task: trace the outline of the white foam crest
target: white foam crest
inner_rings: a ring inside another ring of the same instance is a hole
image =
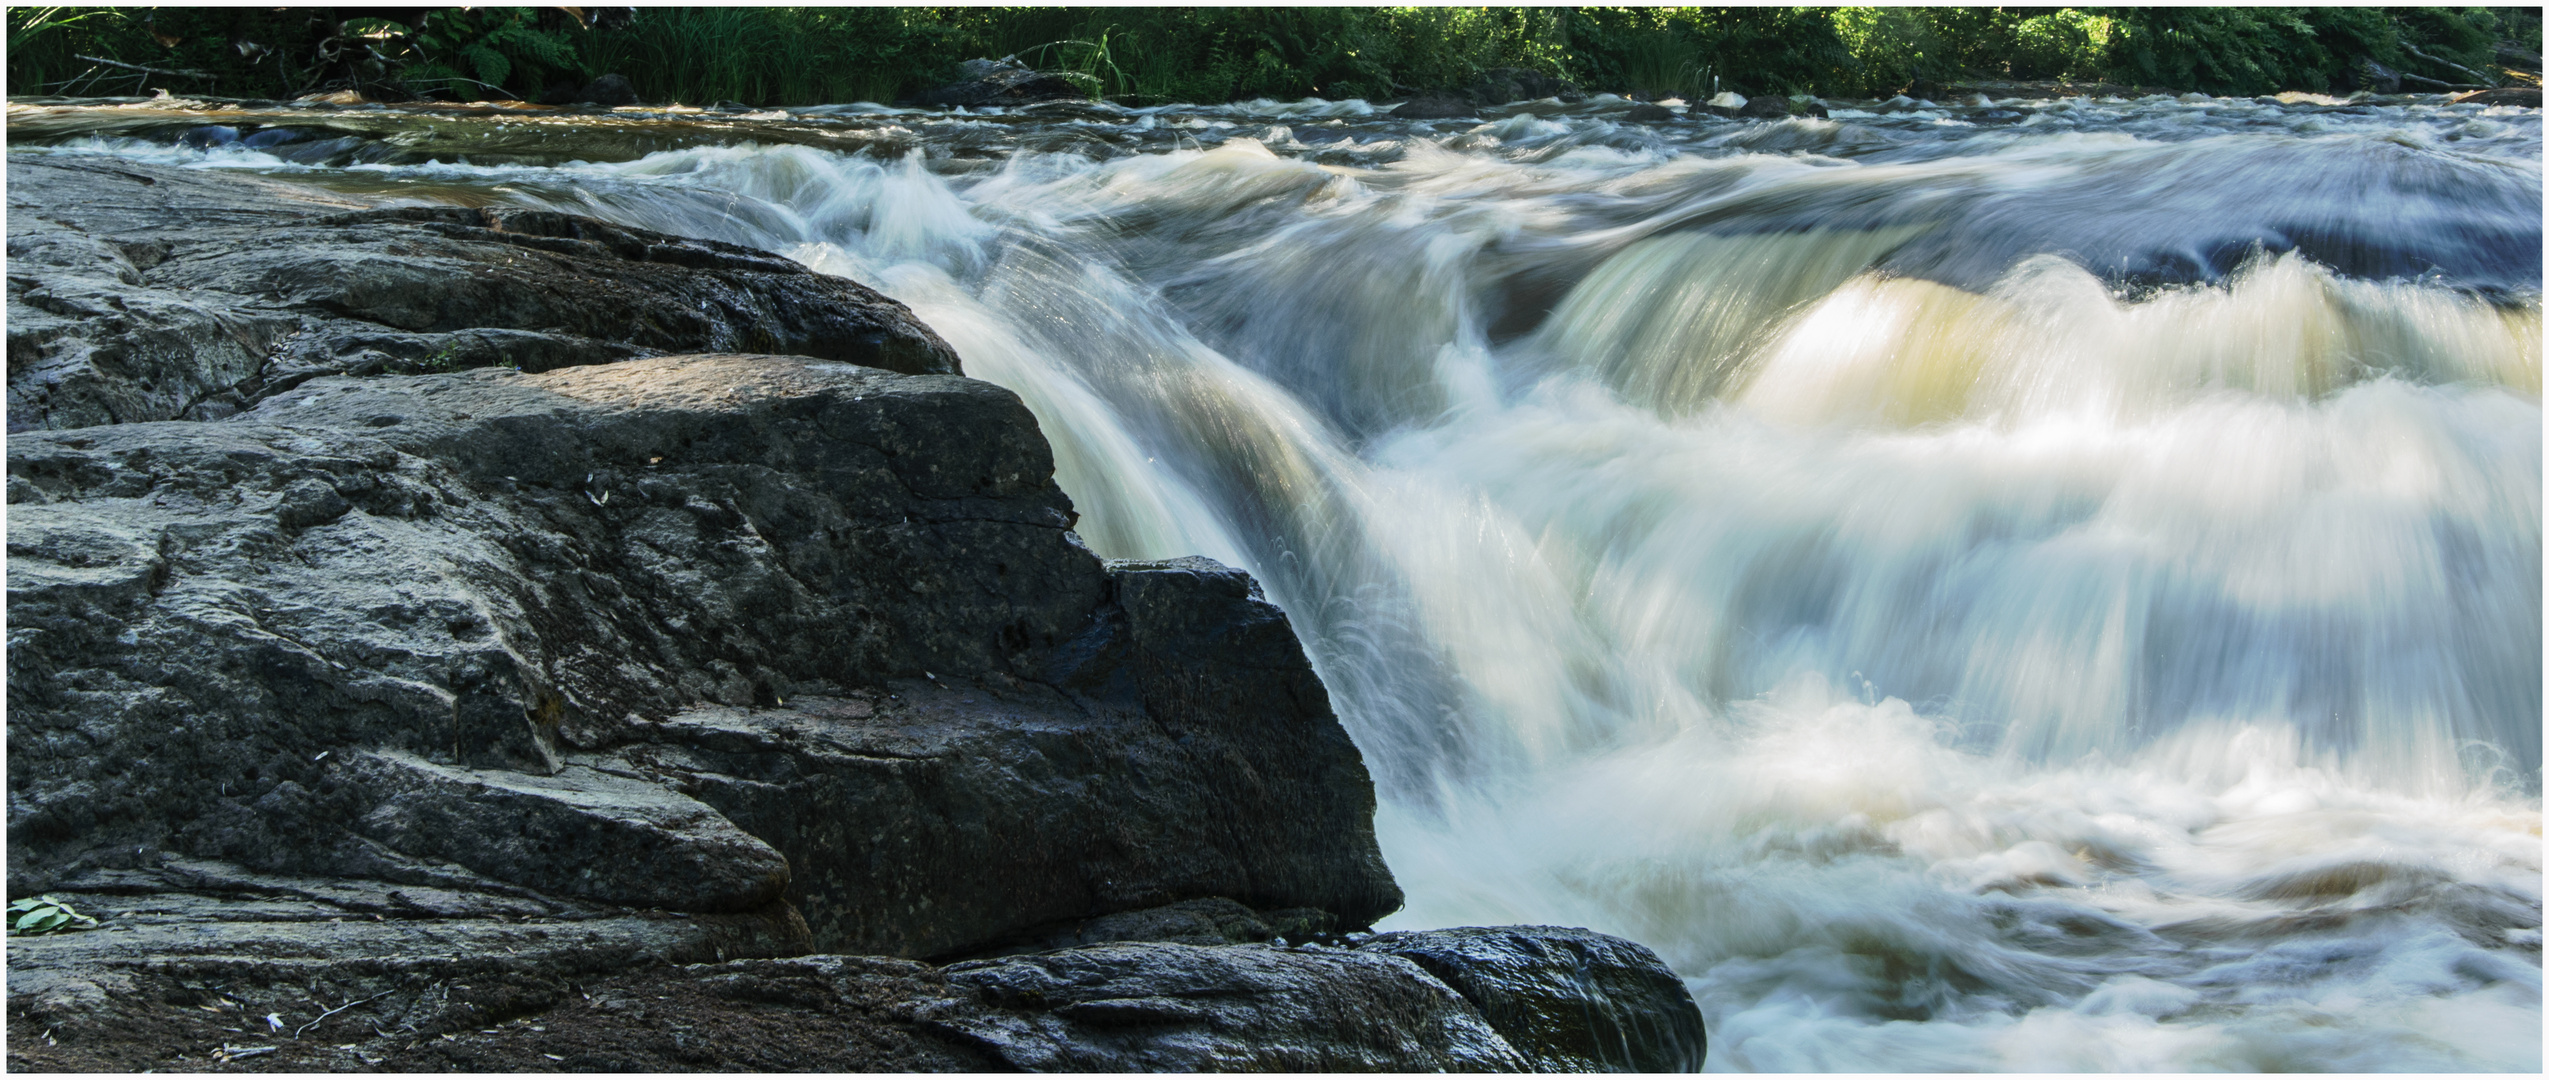
[[[1687,973],[1711,1021],[1713,1069],[1899,1071],[1908,1068],[2054,1070],[2536,1067],[2540,1045],[2519,1027],[2489,1033],[2475,1019],[2537,1026],[2538,966],[2487,947],[2537,930],[2541,864],[2536,801],[2475,788],[2432,798],[2383,793],[2307,765],[2249,760],[2236,779],[2182,778],[2138,755],[2031,773],[1941,746],[1935,722],[1894,698],[1866,704],[1809,678],[1735,710],[1731,725],[1608,753],[1434,818],[1384,815],[1393,864],[1419,905],[1394,921],[1413,926],[1532,917],[1571,920],[1650,943]],[[2438,999],[2467,1003],[2473,1018],[2432,1029]]]
[[[2537,304],[2505,306],[2440,290],[2342,279],[2290,255],[2255,261],[2224,285],[2173,290],[2137,303],[2115,299],[2091,276],[2065,260],[2043,257],[2021,265],[1985,295],[1916,280],[1861,276],[1791,319],[1762,352],[1756,371],[1738,395],[1747,408],[1794,423],[1922,423],[1977,416],[2008,420],[2081,410],[2143,416],[2188,404],[2208,392],[2234,390],[2281,398],[2314,399],[2372,378],[2393,376],[2422,382],[2500,384],[2536,397],[2539,390],[2541,323]],[[1673,357],[1648,352],[1632,364],[1670,368]]]
[[[2314,405],[2224,396],[2135,424],[2070,413],[2010,427],[1841,435],[1753,422],[1730,410],[1681,426],[1577,392],[1548,395],[1509,414],[1401,438],[1380,460],[1476,489],[1575,575],[1567,588],[1619,671],[1669,676],[1676,686],[1626,700],[1740,700],[1802,670],[1846,683],[1862,677],[1958,719],[1969,741],[2037,761],[2128,751],[2186,725],[2291,723],[2367,779],[2425,789],[2463,774],[2462,740],[2502,746],[2524,771],[2538,768],[2536,634],[2516,631],[2538,599],[2538,404],[2497,390],[2420,387],[2379,379]]]

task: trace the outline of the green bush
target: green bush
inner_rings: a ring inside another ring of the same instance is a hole
[[[1010,56],[1072,74],[1097,94],[1132,102],[1214,102],[1263,97],[1381,98],[1465,89],[1493,68],[1522,69],[1646,97],[1714,92],[1887,96],[1921,79],[2073,79],[2235,94],[2346,88],[2363,58],[2439,83],[2495,82],[2493,43],[2506,37],[2539,45],[2540,12],[2527,8],[1998,8],[1264,7],[1260,8],[876,7],[639,8],[629,24],[590,28],[556,8],[439,8],[402,23],[344,8],[11,8],[8,69],[10,93],[201,93],[272,97],[348,87],[381,97],[537,98],[552,84],[621,72],[647,101],[779,105],[887,99],[949,79],[965,58]],[[94,64],[81,54],[156,69],[152,74]]]

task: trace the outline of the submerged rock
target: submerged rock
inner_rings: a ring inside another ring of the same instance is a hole
[[[1795,113],[1787,99],[1771,95],[1749,98],[1737,111],[1736,115],[1747,118],[1764,119],[1785,118]]]

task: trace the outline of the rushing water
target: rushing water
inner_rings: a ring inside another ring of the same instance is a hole
[[[904,300],[959,349],[968,372],[1020,392],[1044,426],[1092,547],[1112,556],[1210,555],[1252,569],[1294,619],[1383,789],[1382,844],[1411,901],[1387,926],[1555,921],[1647,942],[1687,977],[1710,1022],[1712,1070],[2538,1070],[2541,1066],[2541,123],[2536,110],[2291,98],[1859,105],[1818,121],[1625,123],[1618,99],[1516,104],[1479,121],[1397,122],[1358,102],[933,113],[855,106],[742,114],[177,113],[168,105],[11,107],[13,141],[287,174],[395,198],[538,204],[775,250]],[[176,133],[202,123],[325,126],[326,153],[177,146]]]

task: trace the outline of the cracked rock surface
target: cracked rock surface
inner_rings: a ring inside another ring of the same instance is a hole
[[[958,362],[945,343],[901,306],[863,286],[751,249],[615,226],[572,215],[512,208],[380,207],[310,189],[96,157],[12,155],[8,182],[8,428],[11,432],[229,415],[315,376],[511,367],[528,372],[683,352],[746,351],[790,353],[910,373],[954,373]]]

